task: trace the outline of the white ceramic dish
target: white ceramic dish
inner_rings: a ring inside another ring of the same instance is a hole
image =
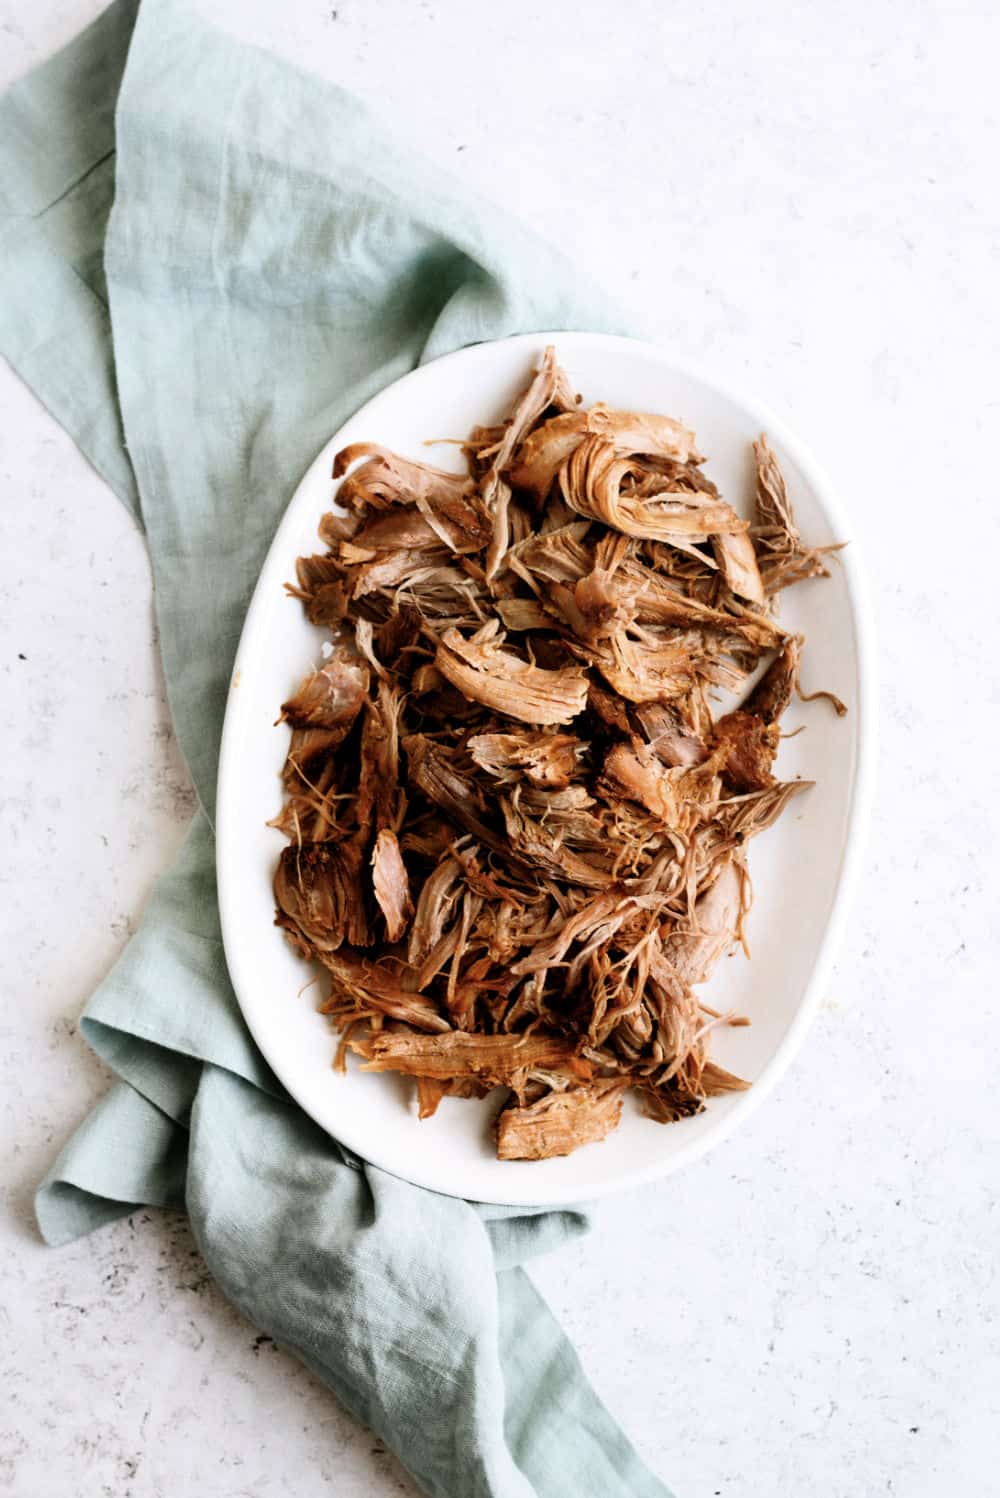
[[[433,1119],[418,1123],[408,1080],[351,1069],[345,1077],[330,1070],[335,1038],[314,1007],[316,989],[301,992],[311,973],[273,924],[272,872],[284,840],[264,823],[277,812],[288,729],[272,727],[280,704],[319,657],[323,633],[307,623],[300,605],[283,593],[298,555],[317,550],[316,525],[333,500],[332,454],[351,441],[370,440],[444,466],[461,466],[456,447],[425,448],[425,438],[455,436],[504,417],[549,341],[585,400],[668,413],[694,427],[710,473],[729,500],[747,509],[752,493],[751,439],[766,429],[781,460],[803,534],[811,544],[852,538],[851,526],[813,460],[771,414],[648,345],[606,335],[557,333],[522,336],[466,349],[418,369],[370,400],[330,441],[305,475],[283,518],[254,593],[236,659],[221,751],[217,813],[218,886],[223,935],[232,980],[248,1026],[279,1079],[316,1122],[371,1163],[439,1192],[495,1203],[552,1204],[585,1200],[660,1177],[701,1155],[735,1128],[768,1094],[798,1048],[823,992],[841,925],[866,811],[873,747],[871,637],[856,546],[846,548],[828,580],[801,584],[784,595],[782,620],[807,634],[803,685],[833,690],[849,705],[849,715],[838,720],[825,702],[792,705],[782,727],[808,729],[782,746],[778,766],[782,778],[801,776],[818,782],[750,850],[756,900],[749,927],[752,962],[737,954],[721,963],[705,993],[717,1008],[735,1007],[752,1018],[752,1027],[718,1032],[712,1054],[754,1083],[750,1092],[712,1100],[700,1116],[667,1126],[646,1120],[630,1102],[617,1133],[566,1158],[534,1162],[497,1162],[489,1127],[497,1102],[444,1101]]]

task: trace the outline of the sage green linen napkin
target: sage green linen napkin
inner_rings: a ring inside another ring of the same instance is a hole
[[[388,1441],[427,1493],[455,1498],[665,1497],[588,1385],[573,1352],[520,1265],[586,1228],[582,1212],[491,1209],[421,1191],[356,1159],[319,1130],[284,1094],[249,1038],[227,979],[216,908],[211,815],[221,721],[230,667],[249,594],[273,531],[301,473],[332,432],[371,394],[418,363],[464,344],[537,327],[608,326],[608,316],[568,263],[382,137],[353,98],[213,29],[193,6],[170,0],[118,1],[85,33],[0,102],[0,347],[134,514],[148,538],[170,707],[201,804],[176,867],[159,883],[137,935],[87,1008],[81,1030],[120,1079],[68,1143],[37,1194],[37,1218],[46,1239],[57,1245],[148,1203],[186,1209],[208,1266],[236,1305],[322,1377],[347,1407]]]

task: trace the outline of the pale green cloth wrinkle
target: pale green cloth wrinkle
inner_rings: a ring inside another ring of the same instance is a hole
[[[171,714],[200,802],[178,859],[150,898],[138,931],[85,1010],[81,1033],[118,1079],[62,1150],[36,1195],[40,1231],[57,1245],[148,1205],[186,1210],[205,1261],[225,1293],[254,1323],[303,1360],[355,1414],[389,1443],[426,1493],[445,1498],[668,1498],[591,1389],[572,1349],[521,1266],[587,1229],[584,1211],[490,1208],[425,1191],[370,1166],[321,1131],[287,1096],[253,1043],[230,985],[218,924],[212,822],[220,731],[232,661],[248,600],[273,532],[302,473],[333,432],[370,396],[423,361],[479,340],[537,328],[616,327],[617,319],[567,261],[382,134],[352,97],[208,26],[194,2],[118,0],[86,33],[0,100],[0,348],[144,527],[152,562],[158,627]]]

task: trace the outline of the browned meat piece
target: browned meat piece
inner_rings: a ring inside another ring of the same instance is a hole
[[[648,414],[616,411],[597,403],[587,411],[576,411],[550,419],[524,442],[509,475],[513,486],[532,491],[539,500],[544,499],[559,471],[588,435],[595,435],[617,456],[640,454],[659,455],[685,463],[696,459],[693,433],[669,418]]]
[[[448,1080],[418,1076],[414,1079],[418,1101],[418,1115],[421,1120],[432,1117],[442,1099],[447,1096],[467,1099],[484,1097],[491,1088],[480,1084],[473,1078],[456,1078]]]
[[[454,1032],[443,1035],[416,1035],[397,1030],[349,1040],[350,1046],[366,1059],[366,1069],[373,1071],[397,1071],[412,1075],[449,1080],[458,1077],[478,1078],[492,1086],[520,1086],[529,1072],[563,1068],[574,1077],[588,1081],[592,1071],[591,1064],[579,1056],[577,1044],[561,1037],[536,1031],[525,1035],[478,1035]]]
[[[404,653],[412,651],[420,636],[423,622],[421,612],[412,605],[403,603],[374,631],[374,645],[379,657],[393,670],[407,670],[411,663],[406,660]]]
[[[530,815],[519,801],[503,796],[501,803],[510,850],[517,855],[523,864],[534,869],[536,873],[557,881],[561,880],[587,888],[603,888],[611,875],[612,865],[608,854],[576,850],[566,842],[564,829],[553,827],[544,817],[536,818]],[[583,812],[573,813],[572,820],[582,823],[588,815]],[[596,828],[600,825],[590,818]]]
[[[342,742],[351,724],[332,729],[318,728],[293,729],[283,776],[286,784],[291,784],[297,776],[309,780],[315,777],[317,770],[327,759],[331,751]]]
[[[829,576],[823,559],[841,545],[809,548],[803,547],[781,470],[765,435],[761,435],[753,444],[757,475],[756,516],[753,538],[765,593],[769,596],[797,582],[811,578]]]
[[[551,531],[532,535],[517,543],[508,554],[508,568],[537,591],[543,603],[548,593],[545,583],[556,582],[575,584],[592,569],[592,557],[583,541],[592,527],[588,521],[574,521]]]
[[[639,1089],[645,1115],[661,1123],[672,1123],[696,1115],[704,1110],[706,1100],[693,1094],[680,1084],[676,1078],[664,1086],[644,1086]]]
[[[613,691],[627,703],[642,704],[687,696],[697,684],[699,674],[696,656],[701,644],[675,631],[674,638],[645,642],[620,633],[607,643],[591,643],[579,652],[597,668]]]
[[[337,503],[364,516],[371,510],[385,510],[397,505],[404,507],[418,505],[421,500],[429,501],[446,514],[453,513],[468,517],[471,526],[475,507],[470,502],[475,490],[467,475],[454,474],[417,461],[403,458],[376,444],[357,443],[340,450],[334,460],[333,477],[342,479],[337,494]],[[347,477],[343,478],[354,463],[360,463]]]
[[[422,1077],[416,1077],[415,1081],[418,1104],[418,1117],[422,1120],[432,1117],[436,1112],[441,1101],[448,1091],[448,1084],[445,1080]]]
[[[537,667],[501,648],[502,636],[498,636],[498,624],[494,621],[467,641],[456,628],[448,629],[440,638],[435,664],[443,676],[468,698],[481,703],[495,711],[531,724],[566,724],[584,709],[587,693],[587,679],[583,670],[575,666],[552,671]]]
[[[765,594],[752,539],[746,531],[718,535],[713,538],[713,550],[723,576],[732,593],[753,603],[763,605],[765,601]]]
[[[683,720],[674,708],[664,702],[653,702],[635,707],[634,714],[653,753],[665,764],[672,767],[690,767],[703,761],[707,752],[704,743]]]
[[[523,778],[539,788],[563,788],[568,786],[587,747],[573,736],[564,734],[548,734],[536,731],[522,731],[511,733],[492,733],[473,736],[468,742],[468,749],[475,763],[501,784],[514,784]]]
[[[318,952],[333,952],[345,941],[356,946],[366,946],[370,936],[362,878],[362,854],[356,841],[336,845],[329,843],[306,844],[301,847],[290,845],[284,849],[275,875],[274,892],[280,915],[279,922],[301,937],[308,946]]]
[[[588,429],[586,411],[576,411],[555,416],[535,431],[522,445],[516,461],[509,470],[510,481],[517,488],[531,491],[538,500],[545,499],[559,471],[586,435]]]
[[[505,629],[514,632],[526,632],[532,630],[551,629],[553,620],[552,616],[537,599],[515,597],[498,599],[496,605],[497,612]]]
[[[334,478],[344,474],[357,459],[365,459],[342,481],[337,494],[338,502],[361,517],[396,506],[415,509],[420,514],[404,518],[389,515],[367,520],[362,530],[340,548],[342,558],[347,559],[350,547],[384,549],[392,534],[400,536],[397,544],[415,550],[435,538],[449,551],[460,554],[477,552],[485,543],[490,532],[490,520],[467,475],[455,475],[422,463],[404,459],[374,444],[356,444],[337,453],[334,465]],[[424,524],[418,528],[415,523],[418,518]]]
[[[710,1060],[706,1060],[701,1068],[700,1083],[706,1097],[718,1096],[728,1093],[748,1090],[750,1086],[748,1082],[723,1068]]]
[[[763,432],[753,444],[753,449],[756,466],[756,499],[757,525],[766,530],[782,533],[787,549],[792,550],[799,546],[800,538],[791,504],[788,498],[783,474],[766,436]]]
[[[696,450],[694,434],[679,422],[659,414],[628,412],[612,409],[598,401],[588,411],[588,431],[611,444],[618,453],[665,458],[680,464],[697,463],[701,460]]]
[[[677,781],[647,746],[632,746],[617,744],[610,751],[604,761],[599,784],[606,794],[636,801],[643,806],[655,817],[670,827],[678,826],[681,818]]]
[[[424,516],[416,509],[394,509],[373,515],[353,537],[338,547],[338,558],[344,567],[374,560],[379,553],[388,552],[433,550],[437,555],[441,539]]]
[[[714,738],[715,747],[725,746],[726,756],[720,767],[727,787],[739,793],[766,789],[774,782],[771,768],[777,751],[780,734],[776,723],[767,723],[753,712],[735,711],[720,719],[716,726]]]
[[[545,412],[553,406],[565,411],[575,406],[575,398],[563,372],[556,361],[554,349],[550,346],[545,351],[541,365],[530,385],[518,400],[481,480],[481,489],[484,508],[493,518],[492,531],[485,559],[485,576],[491,580],[498,573],[510,542],[509,516],[511,492],[505,473],[515,452]]]
[[[798,639],[793,636],[787,639],[779,653],[744,704],[745,711],[756,715],[767,724],[777,723],[790,702],[798,680],[800,647]]]
[[[276,922],[301,953],[326,967],[331,987],[320,1009],[341,1033],[335,1067],[354,1051],[369,1068],[413,1077],[421,1118],[431,1117],[443,1097],[480,1098],[499,1085],[511,1092],[496,1124],[499,1159],[546,1159],[605,1137],[618,1123],[626,1090],[635,1089],[647,1115],[665,1122],[692,1116],[713,1096],[748,1085],[710,1060],[711,1035],[724,1017],[699,995],[720,955],[742,943],[752,895],[746,849],[808,784],[773,779],[783,711],[797,690],[801,642],[773,617],[773,595],[796,579],[823,573],[825,551],[803,546],[776,461],[764,438],[758,442],[756,523],[748,527],[703,471],[691,431],[667,417],[579,404],[550,347],[505,422],[475,430],[462,446],[469,471],[458,475],[366,443],[344,449],[334,462],[342,513],[324,515],[318,528],[324,552],[299,559],[292,594],[330,635],[329,658],[281,709],[292,735],[282,777],[285,804],[271,823],[290,840],[275,874]],[[736,711],[719,711],[718,688],[745,696]]]
[[[743,895],[742,881],[738,867],[731,861],[726,861],[712,886],[695,903],[693,928],[686,932],[678,930],[665,942],[665,952],[674,970],[685,983],[694,984],[706,981],[720,956],[734,944],[738,934]]]
[[[322,516],[317,530],[320,540],[334,553],[342,542],[349,540],[355,535],[361,523],[360,517],[354,514],[329,511]],[[309,562],[309,558],[299,559]]]
[[[303,602],[307,616],[313,624],[335,626],[343,619],[347,611],[348,601],[343,565],[333,556],[324,554],[298,558],[296,566],[298,585],[286,584],[286,592]]]
[[[619,575],[621,586],[626,586],[634,592],[636,600],[636,617],[641,624],[689,629],[695,626],[720,632],[742,643],[743,647],[754,650],[774,648],[780,645],[785,632],[765,615],[752,612],[731,599],[729,608],[713,607],[689,593],[681,581],[649,565],[637,556],[629,555],[622,562]]]
[[[698,491],[645,486],[640,490],[629,487],[629,471],[623,461],[612,461],[597,440],[592,438],[586,447],[582,447],[562,472],[561,482],[566,503],[581,513],[592,515],[625,535],[675,547],[692,554],[704,567],[715,566],[705,544],[713,536],[740,532],[746,528],[730,505],[715,496]]]
[[[377,835],[372,856],[372,882],[376,900],[385,920],[387,939],[391,944],[399,941],[406,929],[413,914],[407,873],[395,832],[384,827]]]
[[[609,569],[598,567],[577,581],[572,595],[573,615],[566,614],[578,636],[583,639],[595,639],[614,634],[633,623],[639,612],[638,590],[619,578]]]
[[[707,1098],[727,1093],[748,1090],[750,1083],[701,1057],[684,1070],[682,1074],[643,1089],[643,1112],[660,1123],[670,1123],[702,1112]]]
[[[321,1012],[337,1019],[343,1024],[374,1016],[396,1020],[423,1032],[438,1033],[450,1031],[450,1025],[435,1001],[409,989],[385,967],[376,965],[345,948],[336,951],[319,953],[320,960],[332,977],[330,996],[319,1006]]]
[[[335,654],[323,667],[307,676],[301,683],[295,696],[282,705],[280,721],[286,721],[295,729],[315,728],[338,732],[343,739],[360,711],[368,688],[369,672],[363,661],[347,654]]]
[[[607,690],[598,683],[591,680],[588,689],[588,706],[606,727],[613,728],[630,737],[632,733],[632,726],[629,719],[627,703],[616,694]]]
[[[399,720],[402,704],[399,689],[385,681],[381,681],[376,701],[366,700],[360,746],[358,787],[355,815],[358,827],[367,831],[373,820],[376,831],[398,825],[405,796],[399,784]]]
[[[423,884],[418,899],[409,939],[408,960],[411,969],[419,969],[429,954],[441,939],[452,914],[455,903],[463,891],[460,864],[455,856],[449,852],[440,862]]]
[[[497,1154],[500,1159],[521,1159],[536,1160],[569,1154],[581,1145],[602,1140],[618,1126],[621,1116],[624,1091],[628,1084],[619,1078],[607,1081],[598,1081],[586,1086],[550,1092],[526,1107],[509,1106],[501,1111],[497,1120]]]
[[[618,456],[614,447],[600,437],[590,436],[580,443],[558,474],[564,500],[572,510],[601,522],[626,535],[663,542],[688,550],[716,535],[745,532],[748,528],[727,503],[710,495],[666,488],[645,498],[627,490],[623,483],[633,470],[632,460]]]
[[[492,848],[498,846],[496,834],[482,819],[486,809],[485,802],[479,790],[447,751],[424,736],[415,734],[402,741],[407,758],[410,782],[429,800],[449,816],[457,826],[473,834],[479,841]]]
[[[428,574],[443,573],[461,582],[461,574],[454,573],[446,566],[447,550],[440,545],[427,545],[423,547],[373,553],[371,560],[361,560],[349,570],[347,583],[352,599],[361,599],[383,590],[391,594],[394,602],[398,599],[397,589],[404,585],[411,590],[425,580]]]

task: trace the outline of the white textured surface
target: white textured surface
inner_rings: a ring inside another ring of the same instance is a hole
[[[602,1394],[679,1498],[998,1496],[998,1291],[998,770],[1000,687],[995,660],[995,559],[1000,540],[996,286],[1000,137],[993,89],[1000,16],[988,0],[848,0],[841,6],[574,0],[486,7],[461,0],[213,3],[232,23],[350,85],[462,179],[511,204],[647,310],[648,335],[760,391],[824,460],[852,508],[877,586],[883,682],[881,785],[866,874],[824,1014],[791,1077],[742,1134],[685,1175],[605,1209],[594,1234],[535,1271]],[[183,1221],[146,1213],[59,1252],[41,1247],[30,1218],[31,1186],[105,1079],[73,1030],[80,1006],[129,936],[153,880],[176,849],[192,804],[164,714],[143,545],[127,518],[18,380],[0,368],[0,689],[4,706],[2,929],[4,1129],[13,1146],[2,1218],[0,1489],[20,1498],[413,1494],[405,1475],[308,1375],[236,1317],[206,1279]],[[24,72],[98,10],[94,0],[0,0],[0,82]]]

